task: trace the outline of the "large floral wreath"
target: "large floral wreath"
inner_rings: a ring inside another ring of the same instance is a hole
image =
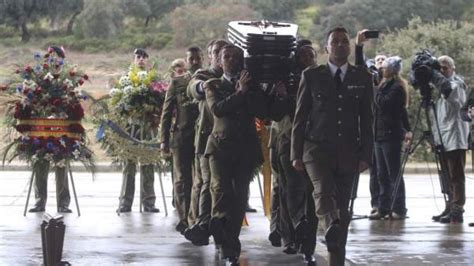
[[[39,160],[47,160],[55,167],[64,167],[71,161],[81,161],[89,170],[94,171],[94,165],[91,151],[85,144],[85,131],[81,124],[84,112],[80,102],[85,97],[76,89],[90,78],[75,65],[69,64],[64,60],[64,51],[56,51],[57,47],[49,47],[47,54],[34,53],[34,64],[18,65],[13,80],[1,88],[2,101],[7,107],[6,122],[9,127],[9,137],[12,141],[4,148],[3,163],[10,162],[15,158],[19,158],[33,164]]]
[[[127,74],[122,76],[110,91],[106,105],[102,105],[101,112],[95,112],[98,118],[99,126],[97,134],[97,139],[101,141],[108,154],[116,161],[130,160],[144,165],[149,164],[155,164],[162,165],[163,161],[159,147],[159,140],[158,129],[161,117],[161,112],[165,97],[165,91],[167,84],[161,81],[157,71],[153,68],[147,71],[134,66],[132,66]]]

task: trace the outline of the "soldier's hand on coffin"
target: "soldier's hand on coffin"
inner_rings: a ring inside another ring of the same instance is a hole
[[[362,172],[368,169],[370,165],[366,162],[364,161],[360,161],[359,164],[359,172]]]
[[[239,91],[243,93],[247,92],[249,90],[251,78],[249,72],[246,70],[242,70],[241,74],[240,72],[240,77],[238,82],[237,85],[237,91]]]
[[[294,168],[298,171],[304,171],[304,165],[302,161],[303,160],[297,159],[295,160],[293,160],[292,164]]]
[[[276,96],[281,97],[286,97],[287,95],[287,89],[285,85],[282,81],[279,81],[275,86],[275,90]]]

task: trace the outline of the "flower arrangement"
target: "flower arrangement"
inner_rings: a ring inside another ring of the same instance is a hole
[[[85,145],[85,131],[81,124],[81,120],[84,116],[84,111],[80,102],[86,98],[76,89],[90,78],[75,65],[69,64],[64,60],[64,52],[55,47],[50,47],[46,54],[34,53],[35,63],[16,67],[14,80],[2,88],[1,94],[6,98],[7,112],[6,119],[10,129],[15,129],[12,134],[13,141],[4,149],[3,162],[12,160],[17,157],[32,163],[38,160],[45,159],[55,166],[64,167],[71,160],[81,161],[91,170],[93,170],[92,151]]]
[[[131,66],[128,73],[120,78],[114,85],[110,91],[106,106],[98,116],[99,128],[97,134],[97,138],[103,143],[103,147],[112,158],[116,161],[130,160],[144,164],[163,164],[162,159],[158,144],[159,138],[158,133],[158,129],[167,86],[165,82],[161,81],[157,71],[153,68],[147,71],[139,68],[135,66]]]

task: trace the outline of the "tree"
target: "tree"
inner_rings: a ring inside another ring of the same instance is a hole
[[[80,37],[108,38],[117,35],[122,32],[123,28],[124,13],[121,8],[119,0],[87,0],[85,3],[85,7],[83,12],[77,17],[78,23],[76,33]]]
[[[24,42],[28,42],[31,36],[27,25],[29,23],[37,21],[38,19],[47,15],[48,9],[48,0],[4,0],[0,2],[0,22],[1,22],[14,27],[21,31],[21,40]]]
[[[84,0],[64,0],[60,1],[52,0],[48,0],[48,8],[47,12],[50,19],[50,23],[52,28],[56,30],[60,27],[61,22],[65,20],[67,21],[66,28],[66,34],[72,34],[72,30],[77,16],[81,13],[84,8]]]
[[[177,8],[169,15],[173,36],[173,42],[175,46],[182,47],[193,45],[197,45],[204,46],[209,40],[217,38],[225,38],[226,31],[228,22],[234,20],[249,20],[260,19],[260,15],[254,11],[247,5],[239,4],[217,5],[203,6],[199,4],[193,4],[189,5],[185,5]]]

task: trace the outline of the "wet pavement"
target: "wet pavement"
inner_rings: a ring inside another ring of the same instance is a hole
[[[73,199],[70,207],[74,213],[65,215],[66,235],[63,258],[75,265],[221,265],[213,245],[202,247],[193,246],[174,230],[176,216],[171,205],[171,183],[169,175],[163,178],[169,215],[165,217],[158,179],[154,182],[157,195],[156,205],[162,211],[158,214],[140,213],[136,200],[131,213],[119,216],[115,213],[121,182],[121,173],[98,173],[94,181],[89,173],[76,173],[74,176],[82,214],[78,218]],[[467,227],[467,222],[474,222],[474,207],[473,196],[474,180],[468,176],[466,184],[468,198],[465,208],[465,224],[453,225],[443,225],[431,222],[431,216],[441,211],[444,206],[436,176],[422,175],[406,175],[408,219],[404,221],[370,221],[366,219],[354,220],[351,225],[347,249],[347,265],[423,265],[474,265],[474,227]],[[39,226],[43,214],[28,214],[24,217],[23,212],[28,186],[29,172],[2,171],[1,175],[0,198],[0,265],[41,265],[42,257]],[[257,208],[257,213],[248,214],[249,226],[243,228],[241,236],[242,244],[241,265],[303,265],[301,257],[297,255],[286,255],[278,248],[272,247],[267,240],[269,221],[263,216],[258,188],[258,184],[254,182],[251,188],[251,205]],[[363,174],[360,181],[358,196],[355,205],[355,214],[366,214],[370,209],[369,205],[368,176]],[[49,176],[49,183],[47,212],[55,214],[55,189],[53,176]],[[326,255],[325,246],[318,241],[316,256],[319,265],[326,265]],[[33,196],[30,201],[30,207],[34,201]]]

